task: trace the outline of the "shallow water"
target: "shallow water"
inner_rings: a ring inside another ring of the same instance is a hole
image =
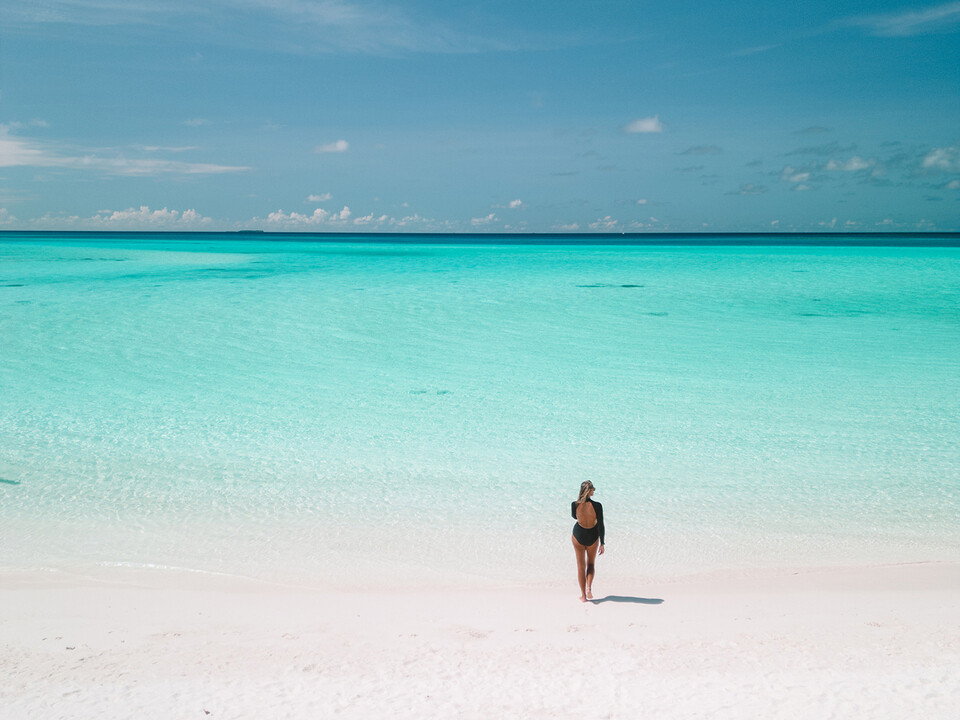
[[[548,580],[569,565],[569,505],[582,479],[593,479],[606,509],[610,550],[604,563],[624,574],[666,574],[761,566],[960,559],[960,250],[900,248],[517,246],[292,242],[258,240],[58,238],[0,240],[0,569],[85,569],[102,565],[158,565],[308,582],[359,575],[365,581],[401,577]]]

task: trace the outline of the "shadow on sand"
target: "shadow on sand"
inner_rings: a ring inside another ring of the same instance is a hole
[[[598,604],[610,602],[617,603],[626,603],[652,605],[657,605],[662,604],[665,600],[658,598],[645,598],[630,596],[609,595],[602,598],[599,598],[588,601],[594,604]]]
[[[12,485],[17,485],[21,484],[20,481],[15,480],[11,480],[4,478],[0,478],[0,483]]]

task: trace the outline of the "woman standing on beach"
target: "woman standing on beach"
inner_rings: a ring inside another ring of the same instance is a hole
[[[573,528],[572,540],[577,559],[578,579],[581,592],[580,601],[585,602],[592,597],[592,584],[595,573],[595,555],[604,553],[604,539],[605,533],[602,504],[591,499],[595,489],[591,481],[584,481],[581,485],[578,499],[572,503],[571,514],[577,521]]]

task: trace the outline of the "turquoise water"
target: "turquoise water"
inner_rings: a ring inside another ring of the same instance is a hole
[[[715,569],[960,559],[960,250],[955,248],[653,247],[393,244],[191,239],[20,238],[0,239],[0,565],[5,570],[44,569],[80,573],[117,566],[173,567],[303,583],[474,580],[549,582],[571,569],[569,504],[583,478],[595,481],[608,518],[607,572],[625,577],[681,574]]]

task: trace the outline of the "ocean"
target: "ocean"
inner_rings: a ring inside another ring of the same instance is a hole
[[[569,508],[583,479],[592,479],[605,510],[608,548],[599,571],[626,580],[734,570],[960,560],[960,247],[840,246],[827,237],[804,245],[730,245],[705,236],[701,244],[527,244],[465,238],[299,238],[259,235],[0,235],[0,572],[94,577],[123,571],[212,573],[304,586],[575,582]]]

